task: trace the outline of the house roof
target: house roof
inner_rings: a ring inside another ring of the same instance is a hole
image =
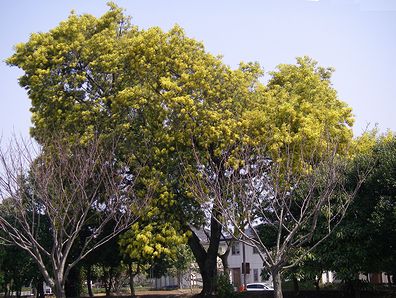
[[[192,227],[192,230],[196,235],[202,243],[209,243],[210,235],[211,232],[209,228],[208,227],[204,227],[199,229],[194,227]],[[233,237],[229,233],[223,232],[221,236],[220,241],[227,241],[232,239]],[[245,229],[245,233],[249,236],[254,237],[254,234],[252,228],[251,229],[250,227]]]

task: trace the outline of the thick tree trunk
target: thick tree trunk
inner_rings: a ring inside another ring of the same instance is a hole
[[[192,231],[192,236],[189,238],[188,243],[195,257],[199,267],[202,278],[203,284],[203,288],[200,294],[201,297],[209,297],[215,295],[216,291],[217,267],[217,258],[219,245],[220,241],[221,231],[222,228],[213,215],[211,221],[211,231],[209,241],[209,246],[206,251],[203,246],[196,234]]]
[[[60,271],[54,272],[54,278],[52,279],[50,279],[48,275],[45,279],[46,284],[51,287],[56,298],[64,298],[66,297],[65,288],[65,280],[63,279],[67,278],[67,276],[63,276],[61,269]]]
[[[213,257],[209,256],[208,257],[204,262],[204,265],[200,267],[203,283],[203,288],[201,293],[201,297],[209,297],[215,295],[216,291],[216,283],[217,273],[216,262],[213,262]]]
[[[81,282],[80,273],[80,267],[73,267],[69,272],[67,279],[65,283],[65,295],[70,298],[73,297],[79,297],[80,295]]]
[[[66,298],[65,290],[64,287],[60,281],[56,281],[55,283],[54,290],[54,294],[56,298]]]
[[[281,275],[279,270],[277,269],[273,269],[271,272],[272,274],[274,290],[274,298],[283,298],[282,288],[281,281]]]

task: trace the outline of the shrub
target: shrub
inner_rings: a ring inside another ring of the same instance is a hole
[[[219,274],[217,278],[217,297],[222,298],[235,297],[234,287],[233,286],[230,282],[229,278],[230,277],[225,274]]]

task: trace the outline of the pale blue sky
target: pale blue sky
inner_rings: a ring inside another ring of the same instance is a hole
[[[354,131],[357,136],[363,131],[369,122],[372,126],[377,122],[381,131],[388,129],[396,130],[396,74],[396,0],[246,0],[242,1],[210,0],[191,1],[181,0],[156,1],[152,0],[114,0],[118,5],[126,9],[126,14],[133,16],[133,23],[143,28],[158,26],[167,30],[177,23],[185,29],[187,35],[203,42],[207,50],[214,54],[221,54],[225,63],[235,68],[240,61],[258,61],[266,71],[272,71],[279,63],[294,63],[297,56],[307,55],[317,60],[321,66],[333,66],[336,70],[332,82],[339,94],[339,98],[347,102],[352,108],[356,118]],[[107,10],[106,1],[89,0],[1,0],[0,7],[0,132],[6,140],[12,132],[27,136],[30,123],[29,100],[24,90],[18,86],[17,77],[22,74],[18,69],[5,66],[4,59],[11,55],[15,43],[27,41],[31,32],[46,32],[68,16],[73,8],[78,14],[87,13],[99,16]]]

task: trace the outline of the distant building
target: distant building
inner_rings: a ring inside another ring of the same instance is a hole
[[[272,281],[262,279],[263,262],[256,248],[254,248],[240,241],[231,238],[231,236],[223,235],[220,241],[219,248],[219,254],[221,255],[225,253],[230,245],[229,252],[227,260],[230,273],[230,280],[234,287],[234,288],[239,289],[241,285],[256,282],[267,282],[272,286]],[[200,230],[195,232],[205,247],[209,245],[209,230]],[[223,265],[220,258],[218,258],[218,271],[224,271]],[[243,263],[247,263],[244,267]],[[246,275],[245,272],[245,267],[246,269]]]
[[[263,282],[272,285],[272,280],[267,280],[262,277],[262,272],[264,268],[263,263],[257,248],[253,247],[247,245],[242,242],[236,240],[232,243],[228,260],[230,271],[230,279],[235,288],[239,288],[242,284],[246,284],[256,282]]]

